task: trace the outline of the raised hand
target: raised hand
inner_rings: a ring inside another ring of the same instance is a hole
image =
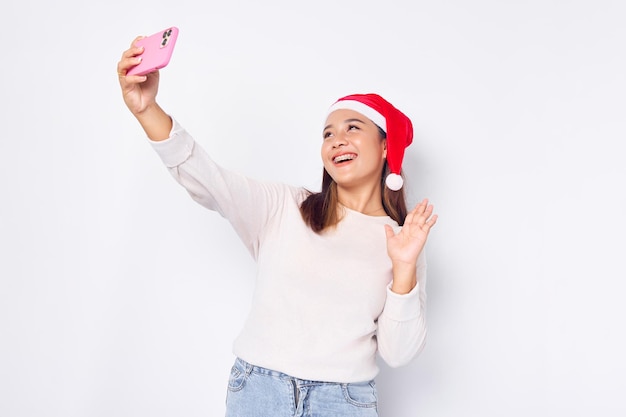
[[[158,90],[159,78],[159,72],[156,71],[144,76],[131,75],[127,75],[127,71],[142,61],[140,55],[143,51],[143,47],[136,47],[135,42],[143,37],[137,37],[132,43],[130,48],[123,52],[122,56],[117,65],[117,70],[119,82],[121,87],[124,100],[128,108],[134,115],[138,115],[154,104]]]
[[[429,204],[428,200],[424,199],[408,214],[402,227],[399,233],[395,234],[391,226],[385,225],[387,241],[387,252],[392,262],[394,273],[394,283],[392,290],[395,288],[400,289],[398,292],[406,293],[416,285],[415,268],[417,260],[425,245],[430,231],[437,221],[438,216],[433,213],[433,206]]]
[[[141,76],[135,75],[126,75],[129,69],[141,62],[141,58],[139,55],[143,52],[143,48],[135,46],[136,41],[143,37],[137,37],[132,43],[130,48],[123,53],[121,58],[117,65],[117,71],[124,101],[129,109],[139,122],[149,138],[154,141],[163,140],[168,138],[172,127],[172,120],[156,102],[156,98],[159,84],[159,72],[155,71],[146,75]]]

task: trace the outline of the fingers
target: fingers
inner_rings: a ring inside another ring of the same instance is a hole
[[[408,214],[405,220],[405,224],[408,223],[413,223],[418,215],[418,213],[422,211],[423,210],[422,206],[426,200],[423,200],[423,201],[417,204]]]
[[[142,35],[138,36],[132,41],[132,42],[130,46],[131,46],[131,48],[136,46],[136,42],[141,39],[145,38],[145,36],[140,36]]]
[[[133,67],[139,64],[142,60],[141,56],[136,56],[143,51],[143,48],[133,48],[128,50],[123,54],[122,59],[118,62],[117,67],[117,71],[119,76],[126,76],[128,70]]]
[[[430,228],[436,224],[438,217],[437,213],[436,215],[435,213],[426,223],[426,225]]]
[[[144,52],[144,47],[139,45],[137,45],[137,41],[144,38],[144,36],[137,36],[133,41],[130,46],[127,50],[123,52],[122,56],[122,60],[126,58],[130,58],[135,57],[139,55]]]
[[[141,62],[141,55],[145,49],[140,46],[136,46],[136,42],[140,39],[145,38],[142,36],[138,36],[132,43],[129,49],[123,52],[122,56],[120,60],[117,65],[117,71],[119,78],[126,77],[126,76],[129,69],[137,65]],[[145,81],[145,76],[135,76],[132,81],[138,82]]]
[[[418,226],[426,225],[430,228],[436,223],[438,216],[433,214],[434,206],[430,204],[428,199],[425,199],[418,203],[415,207],[407,216],[405,223],[414,224]]]

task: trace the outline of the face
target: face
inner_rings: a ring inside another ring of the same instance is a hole
[[[378,127],[369,119],[360,113],[352,110],[342,109],[333,112],[328,116],[323,133],[323,141],[321,152],[324,167],[339,187],[345,188],[367,186],[379,186],[382,171],[386,156],[386,142],[381,137]]]

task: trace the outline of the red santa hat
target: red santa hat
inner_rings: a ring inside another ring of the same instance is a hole
[[[377,94],[355,94],[343,97],[338,100],[329,108],[328,113],[329,114],[336,110],[345,109],[356,111],[367,117],[386,133],[387,149],[387,163],[391,172],[387,177],[385,181],[387,187],[394,191],[400,190],[404,184],[401,175],[402,162],[405,150],[412,142],[413,136],[413,129],[411,120],[393,105]]]

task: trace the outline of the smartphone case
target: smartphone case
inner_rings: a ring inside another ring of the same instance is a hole
[[[141,39],[136,42],[136,46],[143,46],[145,51],[140,55],[142,58],[142,62],[128,70],[127,75],[144,75],[162,68],[168,64],[172,56],[178,35],[178,28],[174,27],[170,27],[147,37]]]

